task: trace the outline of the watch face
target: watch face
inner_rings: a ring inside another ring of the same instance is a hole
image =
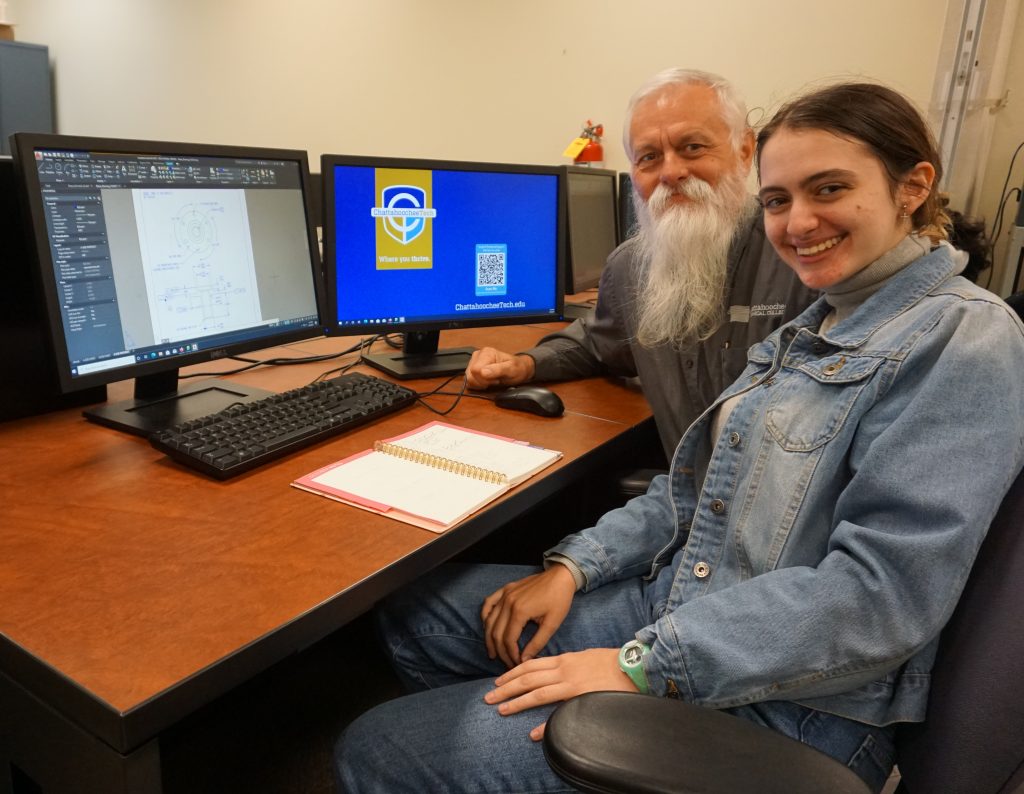
[[[629,666],[636,666],[641,663],[642,653],[642,646],[638,643],[632,643],[622,648],[622,655],[623,663]]]

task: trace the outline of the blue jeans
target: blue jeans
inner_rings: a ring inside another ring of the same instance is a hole
[[[377,706],[351,723],[337,744],[335,758],[339,782],[344,792],[574,792],[547,767],[541,743],[530,740],[529,731],[546,720],[557,704],[503,717],[482,699],[505,668],[501,661],[487,659],[479,611],[485,597],[507,583],[539,571],[529,566],[449,565],[432,572],[386,602],[378,611],[378,622],[387,653],[404,685],[414,693]],[[866,725],[783,701],[772,701],[728,710],[733,714],[767,726],[813,746],[849,766],[876,791],[881,790],[892,767],[893,751],[892,729]],[[546,655],[599,647],[617,647],[654,620],[645,582],[636,578],[577,595],[564,622],[544,649]],[[524,645],[533,630],[532,623],[520,643]]]

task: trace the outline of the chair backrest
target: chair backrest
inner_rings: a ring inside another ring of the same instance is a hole
[[[1014,791],[1024,783],[1024,473],[1020,474],[1005,497],[987,535],[956,610],[942,634],[934,668],[926,722],[901,725],[897,731],[897,761],[902,781],[900,791],[953,794],[991,794]]]

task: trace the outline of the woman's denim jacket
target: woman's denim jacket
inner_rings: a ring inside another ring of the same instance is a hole
[[[644,663],[652,692],[720,709],[778,698],[876,725],[923,720],[938,634],[955,606],[991,518],[1022,463],[1024,428],[1024,327],[1001,301],[963,278],[946,245],[906,266],[851,315],[824,334],[815,333],[830,308],[822,299],[749,350],[747,369],[689,429],[676,450],[669,474],[656,478],[647,494],[604,516],[595,527],[572,535],[550,551],[574,560],[586,577],[585,592],[612,581],[645,574],[657,621],[635,634],[652,648]],[[743,394],[721,430],[699,495],[693,474],[697,448],[707,437],[711,411],[726,398]]]

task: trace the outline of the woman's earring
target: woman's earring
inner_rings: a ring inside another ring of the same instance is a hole
[[[905,202],[902,206],[902,210],[899,216],[899,220],[905,220],[910,217],[907,212],[907,205]]]

